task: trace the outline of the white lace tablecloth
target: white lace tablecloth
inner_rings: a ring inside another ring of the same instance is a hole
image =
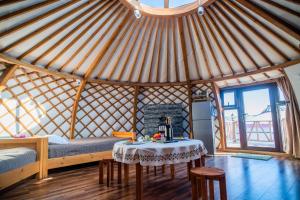
[[[113,157],[115,161],[124,163],[129,164],[135,164],[139,163],[143,166],[159,166],[167,164],[175,164],[180,163],[187,162],[198,159],[203,155],[207,154],[207,151],[202,141],[200,140],[188,140],[171,143],[161,143],[149,142],[142,144],[137,145],[127,144],[127,141],[123,141],[115,143],[113,149]]]

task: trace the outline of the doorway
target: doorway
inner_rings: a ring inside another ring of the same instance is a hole
[[[280,127],[280,123],[278,123],[278,119],[280,119],[279,112],[278,114],[279,91],[275,83],[270,83],[268,84],[246,87],[226,89],[222,90],[221,95],[222,103],[224,110],[223,112],[225,128],[225,138],[226,148],[231,148],[247,150],[277,151],[282,151]]]

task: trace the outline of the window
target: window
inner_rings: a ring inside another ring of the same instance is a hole
[[[235,92],[233,91],[228,91],[227,93],[227,91],[223,93],[223,106],[226,107],[234,106],[236,105],[235,100]]]

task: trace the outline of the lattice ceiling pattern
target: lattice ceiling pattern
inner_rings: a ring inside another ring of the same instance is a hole
[[[0,4],[0,53],[18,60],[22,60],[43,68],[73,74],[87,78],[114,81],[146,83],[144,82],[177,82],[216,79],[255,72],[262,73],[265,79],[272,78],[272,72],[269,76],[263,73],[276,65],[300,59],[299,41],[300,37],[300,6],[297,1],[277,0],[263,1],[249,0],[217,0],[207,7],[204,15],[199,17],[195,11],[182,16],[158,17],[146,15],[139,19],[135,18],[131,9],[125,6],[122,2],[115,0],[87,0],[45,1],[41,0],[33,1],[28,0]]]
[[[70,80],[58,78],[51,76],[19,68],[15,71],[15,75],[7,82],[7,87],[2,93],[2,102],[0,105],[0,136],[12,136],[18,134],[26,134],[27,136],[53,134],[64,136],[69,138],[70,132],[71,115],[77,88],[77,84],[75,80]]]
[[[113,86],[94,83],[88,83],[85,88],[81,95],[78,107],[76,118],[75,134],[75,138],[88,137],[95,137],[110,136],[113,131],[132,131],[133,119],[134,87],[126,86]]]

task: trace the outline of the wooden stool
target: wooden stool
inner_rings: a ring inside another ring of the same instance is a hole
[[[209,183],[209,199],[212,200],[214,199],[214,181],[219,181],[220,193],[220,199],[223,200],[227,200],[226,184],[225,173],[222,169],[214,168],[202,167],[199,167],[191,169],[192,191],[192,200],[198,200],[198,196],[202,196],[202,200],[207,200],[208,198],[207,185],[207,180]],[[198,192],[197,194],[197,190],[199,190]]]
[[[110,186],[110,182],[114,180],[114,165],[116,162],[112,159],[104,159],[99,161],[99,184],[103,184],[103,178],[104,164],[108,165],[107,166],[107,184],[108,188]],[[121,184],[122,180],[122,163],[117,162],[118,168],[118,184]]]

